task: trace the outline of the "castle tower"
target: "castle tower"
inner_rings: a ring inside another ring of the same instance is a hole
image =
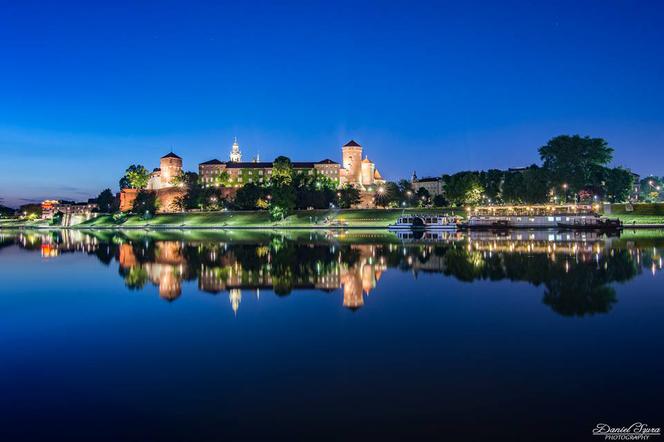
[[[362,150],[362,146],[353,140],[351,140],[342,147],[342,159],[343,167],[346,171],[346,182],[350,184],[361,185]]]
[[[361,183],[365,186],[370,186],[374,184],[375,164],[366,157],[362,162],[361,166],[362,178]]]
[[[164,156],[160,159],[161,179],[162,186],[166,187],[171,184],[172,179],[182,173],[182,158],[172,152]]]
[[[234,141],[230,155],[230,161],[233,162],[241,162],[242,158],[242,156],[237,140],[237,136],[236,138],[235,136]]]
[[[235,288],[234,289],[230,289],[229,294],[229,300],[233,311],[235,315],[236,316],[237,316],[237,312],[242,298],[241,289]]]

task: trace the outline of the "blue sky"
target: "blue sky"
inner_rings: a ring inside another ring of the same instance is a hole
[[[606,138],[616,150],[616,162],[641,174],[664,174],[664,3],[656,1],[456,2],[176,2],[19,2],[0,0],[0,198],[11,205],[47,197],[85,199],[106,187],[117,189],[117,181],[128,164],[138,163],[157,168],[159,157],[172,149],[184,158],[185,169],[196,170],[198,163],[213,158],[225,159],[236,135],[247,158],[258,152],[265,161],[283,153],[295,160],[340,159],[340,145],[354,137],[387,178],[446,173],[469,169],[502,168],[538,162],[537,148],[556,135],[569,132]]]

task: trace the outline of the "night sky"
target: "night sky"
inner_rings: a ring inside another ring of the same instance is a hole
[[[108,186],[116,190],[118,180],[129,163],[140,163],[151,169],[172,149],[184,158],[185,169],[197,171],[197,163],[214,158],[226,160],[235,135],[247,160],[257,153],[266,161],[282,154],[303,162],[330,158],[340,162],[340,145],[353,138],[362,144],[385,178],[395,181],[417,171],[419,176],[472,169],[505,168],[538,162],[537,148],[557,134],[576,133],[606,138],[616,150],[615,162],[643,175],[664,173],[664,1],[435,2],[313,2],[167,2],[40,2],[0,0],[0,197],[7,206],[47,198],[86,199]]]

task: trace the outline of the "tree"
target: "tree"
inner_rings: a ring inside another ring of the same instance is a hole
[[[110,213],[117,210],[116,197],[108,187],[100,193],[96,199],[96,202],[98,206],[98,210],[103,213]]]
[[[127,168],[124,176],[120,180],[120,188],[145,189],[148,183],[150,173],[148,171],[144,166],[140,165],[132,165]]]
[[[445,182],[446,196],[452,202],[457,205],[469,204],[471,205],[478,204],[483,198],[484,189],[481,184],[478,172],[460,172],[453,175],[445,175],[443,178]]]
[[[198,174],[194,172],[182,172],[172,178],[170,183],[174,186],[190,188],[198,184]]]
[[[566,185],[573,194],[586,186],[599,184],[596,180],[598,169],[603,167],[612,160],[614,149],[608,146],[607,142],[601,138],[582,137],[578,135],[561,135],[550,140],[546,145],[539,148],[539,153],[544,167],[552,178],[554,184],[559,186]]]
[[[305,209],[309,208],[322,209],[329,208],[336,198],[336,184],[330,179],[322,175],[316,174],[296,174],[293,178],[293,183],[296,193],[296,209]]]
[[[353,186],[349,184],[345,184],[337,193],[337,203],[340,208],[346,209],[351,207],[360,203],[361,199],[359,190]]]
[[[9,207],[2,205],[0,205],[0,217],[8,217],[13,215],[15,211],[15,210]]]
[[[386,182],[383,186],[379,186],[374,196],[374,201],[377,206],[386,207],[398,207],[403,202],[404,198],[401,188],[397,183],[391,182]]]
[[[243,187],[239,188],[235,196],[234,203],[237,208],[243,210],[254,210],[257,208],[257,204],[258,200],[264,196],[264,191],[255,184],[253,183],[246,183]]]
[[[42,215],[42,208],[41,204],[33,203],[28,203],[30,204],[21,205],[19,209],[20,214],[29,218],[40,218]]]
[[[272,183],[279,185],[288,185],[292,184],[293,178],[293,167],[291,161],[288,157],[283,156],[279,156],[274,160],[271,178]]]
[[[136,196],[136,198],[133,203],[132,212],[139,214],[143,214],[152,215],[156,213],[158,206],[158,204],[155,192],[144,190],[140,190]]]
[[[433,205],[436,207],[445,207],[449,205],[449,203],[443,194],[438,194],[433,197]]]
[[[524,176],[522,172],[518,171],[514,172],[506,172],[502,188],[502,200],[507,203],[518,204],[523,202],[523,196],[525,192],[525,187]]]
[[[273,185],[271,188],[270,203],[269,210],[272,219],[283,219],[292,213],[296,206],[296,196],[295,191],[291,185]]]
[[[523,178],[522,201],[531,204],[539,204],[548,202],[549,192],[549,188],[548,175],[546,170],[535,165],[533,165],[523,172]]]
[[[419,207],[424,207],[430,204],[431,200],[430,192],[423,187],[420,187],[417,191],[415,195],[417,199],[417,203]]]
[[[664,179],[654,176],[648,176],[640,181],[639,185],[640,189],[640,199],[647,202],[658,202],[663,194],[664,190]]]
[[[479,173],[480,184],[484,187],[486,196],[493,202],[496,203],[500,202],[501,196],[501,186],[504,180],[505,172],[497,169],[491,169],[487,171],[483,171]]]
[[[615,203],[627,201],[634,185],[634,179],[630,171],[620,167],[608,169],[606,175],[606,196],[610,202]]]

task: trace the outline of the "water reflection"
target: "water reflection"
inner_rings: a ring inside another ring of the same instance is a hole
[[[419,237],[398,236],[382,231],[366,231],[349,233],[292,231],[273,233],[249,231],[229,232],[192,231],[182,232],[97,231],[88,232],[66,230],[48,232],[26,231],[0,233],[0,247],[16,246],[28,250],[39,251],[44,259],[55,259],[67,253],[85,253],[110,266],[117,262],[119,274],[129,290],[142,290],[149,284],[156,286],[160,297],[170,303],[181,296],[183,282],[195,281],[201,292],[227,295],[232,309],[237,314],[244,296],[260,296],[262,291],[270,291],[279,296],[285,296],[298,289],[341,291],[343,307],[353,310],[359,309],[387,271],[407,271],[416,276],[423,272],[443,275],[467,282],[480,281],[524,281],[543,289],[542,302],[557,313],[566,316],[582,316],[609,312],[618,300],[613,284],[625,282],[646,271],[654,275],[662,269],[662,253],[664,238],[660,232],[634,232],[612,237],[586,232],[575,234],[571,232],[531,231],[427,234]]]

